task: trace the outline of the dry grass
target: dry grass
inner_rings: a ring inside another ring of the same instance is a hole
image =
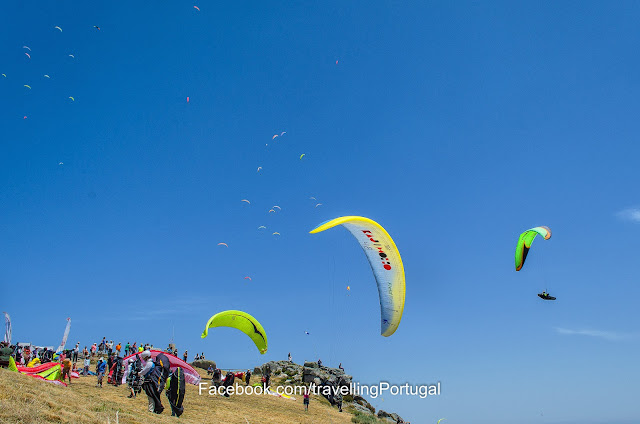
[[[168,402],[163,392],[162,399],[165,410],[161,416],[148,412],[146,395],[142,393],[135,399],[128,399],[128,390],[126,386],[115,387],[105,384],[103,388],[95,387],[97,379],[94,375],[72,380],[72,384],[66,388],[41,381],[34,378],[0,369],[0,423],[31,424],[49,423],[90,424],[115,423],[116,411],[119,411],[119,424],[134,424],[175,423],[177,418],[171,417]],[[185,411],[178,421],[185,423],[199,423],[244,424],[269,423],[278,424],[297,423],[350,423],[353,416],[347,412],[340,413],[322,398],[312,397],[309,412],[305,412],[301,397],[294,401],[270,396],[233,396],[227,398],[205,394],[199,395],[197,386],[187,385],[184,405]]]

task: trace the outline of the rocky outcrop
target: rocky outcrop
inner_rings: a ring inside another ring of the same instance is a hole
[[[197,360],[199,361],[194,361],[190,364],[194,367],[200,368],[206,370],[208,370],[209,366],[211,366],[215,369],[217,364],[213,361],[209,360]]]
[[[388,421],[392,423],[401,423],[405,421],[397,414],[395,413],[389,413],[383,410],[379,410],[377,414],[378,418],[387,420]]]
[[[278,378],[282,380],[284,384],[299,384],[304,383],[309,384],[313,383],[317,387],[329,386],[334,387],[348,387],[352,383],[353,377],[345,373],[342,369],[320,366],[315,362],[305,362],[303,366],[286,361],[272,361],[266,363],[259,367],[254,367],[254,374],[270,374],[272,378]],[[354,410],[373,415],[377,414],[375,408],[365,399],[361,396],[357,395],[347,395],[342,398],[344,404],[351,405]],[[400,417],[394,413],[388,413],[382,410],[378,412],[378,417],[393,422],[402,422]],[[337,404],[337,399],[334,399],[332,394],[324,397],[333,405]]]

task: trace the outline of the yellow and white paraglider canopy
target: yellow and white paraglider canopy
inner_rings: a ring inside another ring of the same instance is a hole
[[[380,301],[381,313],[381,335],[387,337],[392,335],[397,329],[402,317],[405,299],[405,276],[404,269],[400,254],[393,240],[386,230],[376,222],[368,218],[356,216],[345,216],[328,221],[318,226],[309,233],[313,234],[318,233],[339,225],[343,226],[357,239],[364,251],[372,268],[377,283]]]

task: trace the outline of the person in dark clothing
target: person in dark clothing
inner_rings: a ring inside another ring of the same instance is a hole
[[[112,355],[108,355],[107,363],[108,371],[107,371],[109,375],[111,375],[111,371],[113,364],[113,359]]]
[[[225,387],[224,394],[225,397],[229,397],[229,388],[233,385],[235,378],[234,373],[229,371],[226,375],[223,384],[224,389]]]
[[[0,367],[9,367],[10,363],[10,359],[13,353],[13,351],[8,345],[6,342],[2,342],[1,344],[0,342]]]
[[[217,389],[221,384],[222,380],[222,374],[221,370],[216,368],[213,372],[212,383]]]
[[[247,370],[245,376],[245,381],[247,386],[251,385],[250,384],[251,372],[251,370]]]
[[[343,397],[339,389],[334,397],[334,400],[338,408],[339,412],[342,412]]]
[[[132,358],[128,360],[129,365],[128,366],[127,382],[130,392],[129,398],[133,398],[137,396],[137,394],[141,392],[143,380],[138,374],[142,368],[141,361],[138,355],[136,355],[136,359]]]
[[[166,393],[172,412],[172,416],[180,417],[184,411],[183,405],[182,407],[185,394],[185,379],[184,372],[181,367],[177,367],[170,376],[167,382],[167,389]]]

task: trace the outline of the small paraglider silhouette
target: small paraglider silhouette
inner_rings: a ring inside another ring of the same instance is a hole
[[[93,27],[97,29],[97,30],[101,30],[102,29],[98,26],[94,25]]]
[[[301,154],[299,158],[301,161],[302,159],[306,154]]]
[[[193,6],[196,10],[200,11],[200,8],[197,6]]]
[[[228,244],[223,242],[216,244],[219,246],[224,246],[228,247]]]
[[[62,28],[58,26],[55,26],[54,29],[57,29],[61,32],[63,32]]]

